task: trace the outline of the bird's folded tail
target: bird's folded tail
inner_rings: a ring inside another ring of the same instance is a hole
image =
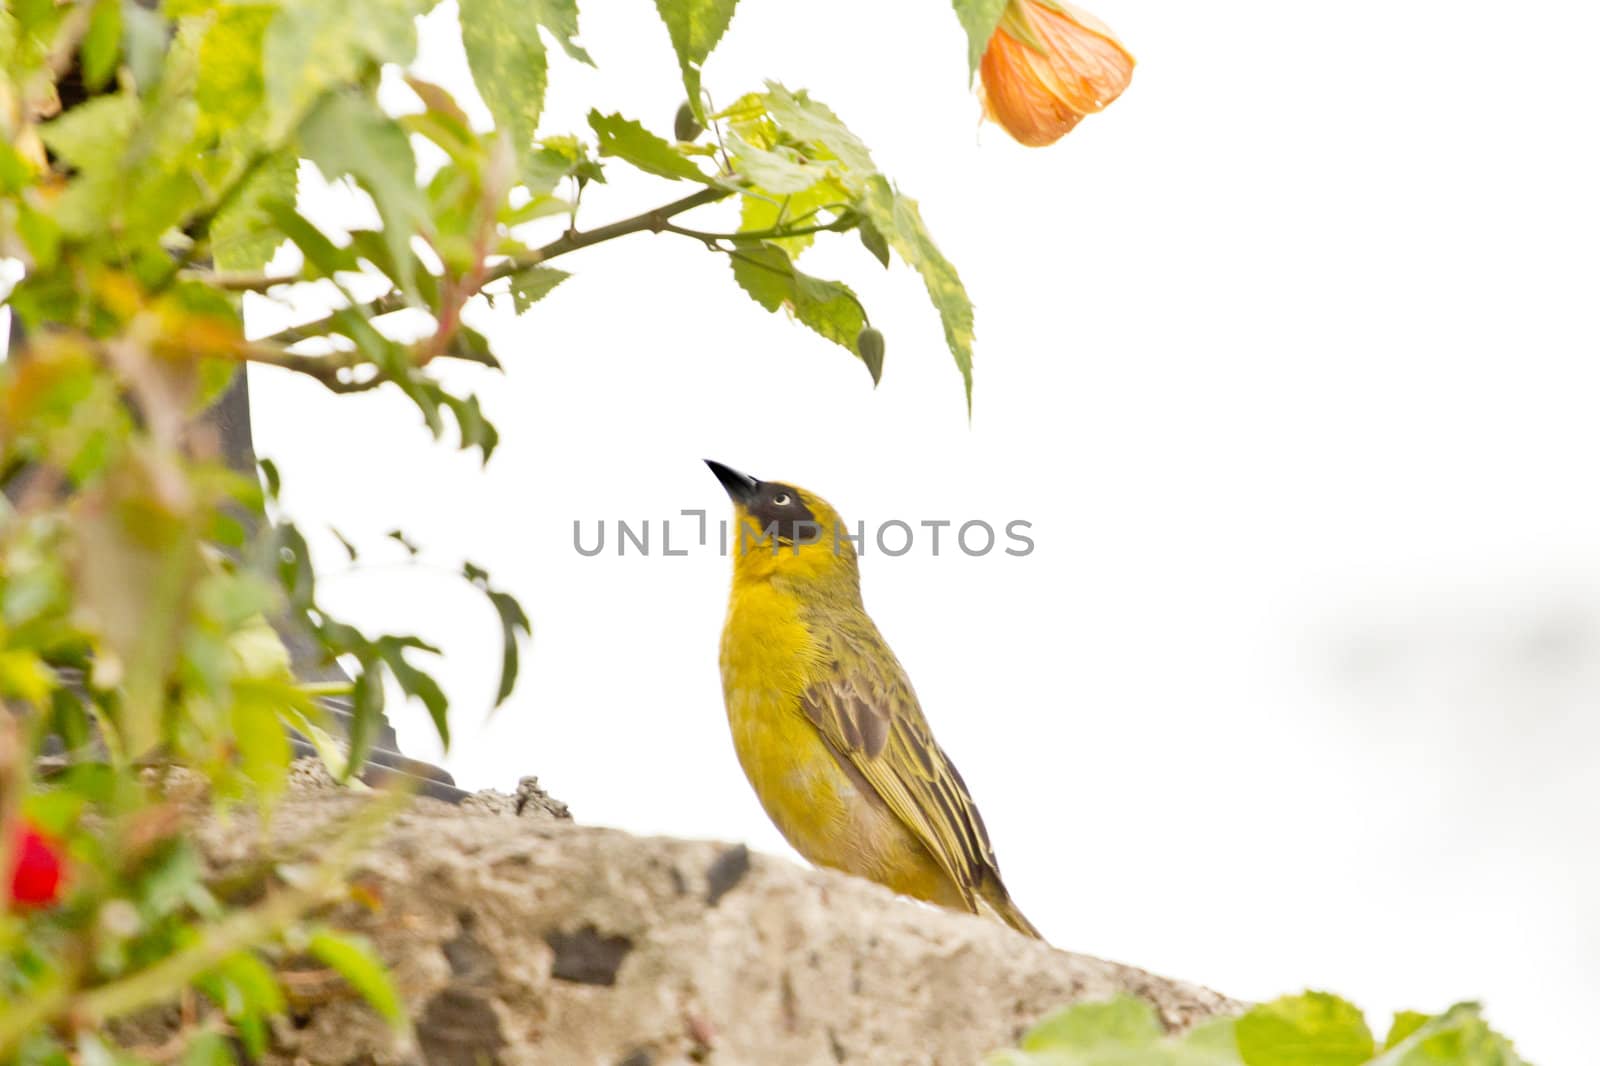
[[[1003,886],[997,884],[992,886],[986,885],[983,890],[983,902],[994,915],[1018,932],[1044,942],[1044,937],[1012,901]]]

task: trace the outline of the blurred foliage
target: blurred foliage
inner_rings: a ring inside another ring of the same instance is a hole
[[[1434,1017],[1410,1011],[1397,1013],[1384,1040],[1378,1042],[1360,1010],[1334,995],[1308,991],[1254,1007],[1239,1017],[1210,1020],[1179,1036],[1167,1037],[1151,1004],[1131,997],[1075,1005],[1043,1020],[1023,1037],[1020,1049],[997,1052],[987,1058],[987,1066],[1526,1066],[1507,1039],[1490,1029],[1476,1004],[1459,1004]]]
[[[450,92],[407,71],[430,0],[17,0],[0,8],[0,257],[22,269],[5,299],[24,336],[0,372],[0,814],[0,924],[0,1061],[65,1063],[185,1059],[204,1063],[260,1054],[285,1003],[284,964],[325,966],[404,1032],[402,1003],[367,945],[326,925],[322,913],[340,900],[382,905],[344,884],[349,859],[395,805],[380,801],[337,835],[264,860],[248,887],[209,874],[184,828],[208,805],[218,816],[270,820],[286,787],[295,744],[309,745],[345,780],[362,768],[389,693],[418,701],[448,744],[450,701],[424,665],[437,650],[415,635],[363,632],[323,608],[305,535],[276,509],[279,472],[230,469],[210,409],[248,363],[280,367],[342,394],[389,387],[411,403],[431,433],[490,460],[500,437],[475,394],[442,383],[437,359],[500,366],[485,337],[464,321],[475,302],[529,313],[570,276],[551,261],[630,233],[666,234],[727,259],[731,280],[766,309],[789,314],[881,375],[886,343],[852,289],[796,265],[821,234],[855,234],[872,261],[907,263],[923,280],[970,399],[973,312],[957,273],[931,240],[915,202],[901,194],[834,112],[805,93],[771,83],[718,110],[700,86],[701,69],[732,17],[734,0],[659,0],[658,10],[689,90],[669,140],[629,116],[591,111],[584,132],[539,135],[553,47],[586,65],[575,0],[460,0],[463,50],[494,128],[477,129]],[[530,621],[517,599],[468,562],[460,580],[484,596],[503,633],[497,703],[511,695]],[[582,195],[626,170],[660,182],[667,200],[653,210],[589,228]],[[299,186],[317,174],[369,202],[375,225],[337,225],[307,211]],[[108,1025],[146,1008],[180,1003],[177,1044],[120,1049]],[[245,330],[246,298],[293,308],[319,303],[327,312],[266,337]],[[322,663],[342,663],[350,682],[313,685],[296,676],[280,632],[304,633]],[[720,226],[692,229],[681,216],[719,203]],[[179,797],[167,785],[173,764],[201,783]],[[330,697],[347,701],[350,724],[336,731],[325,708]]]

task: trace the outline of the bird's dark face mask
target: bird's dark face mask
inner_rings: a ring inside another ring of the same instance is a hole
[[[706,461],[734,503],[737,520],[728,547],[739,557],[760,554],[797,556],[803,552],[830,551],[839,526],[837,517],[825,502],[794,486],[785,483],[761,481],[716,462]],[[847,541],[843,550],[853,551]]]

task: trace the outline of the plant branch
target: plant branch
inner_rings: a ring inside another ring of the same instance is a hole
[[[805,227],[777,226],[762,230],[719,233],[699,231],[669,223],[661,227],[666,231],[697,239],[705,242],[780,239],[832,231],[845,231],[855,227],[859,223],[856,218],[845,216],[827,223]]]
[[[669,228],[671,218],[688,210],[727,198],[735,190],[719,187],[708,187],[690,195],[646,212],[588,231],[569,230],[560,237],[524,256],[508,259],[486,272],[481,284],[485,285],[565,254],[636,232],[662,232]],[[280,344],[290,344],[312,337],[324,335],[336,322],[336,314],[280,331],[265,339]],[[359,306],[371,318],[407,307],[404,295],[396,290]]]

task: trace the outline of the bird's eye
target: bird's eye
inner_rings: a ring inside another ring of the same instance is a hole
[[[779,493],[774,496],[772,501],[775,506],[785,506],[792,502],[792,497],[787,493]]]

